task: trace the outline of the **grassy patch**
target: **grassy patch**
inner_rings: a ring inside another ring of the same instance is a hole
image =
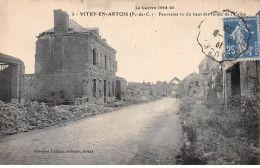
[[[258,149],[259,135],[258,115],[257,114],[257,104],[242,97],[242,106],[235,106],[226,111],[224,109],[223,101],[215,97],[212,93],[208,98],[204,100],[186,97],[182,98],[179,111],[180,116],[183,121],[182,126],[184,134],[184,142],[177,157],[177,164],[251,164],[257,164],[258,152],[254,149]]]

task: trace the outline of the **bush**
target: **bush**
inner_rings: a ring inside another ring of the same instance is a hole
[[[186,143],[183,144],[176,159],[178,164],[202,164],[206,163],[211,164],[257,164],[258,153],[253,150],[258,147],[259,137],[259,124],[257,112],[258,107],[257,101],[253,101],[242,97],[241,105],[234,106],[227,111],[224,110],[223,100],[219,99],[216,99],[215,95],[216,91],[210,89],[208,97],[209,98],[202,101],[199,99],[193,98],[182,98],[179,110],[180,117],[186,122],[183,126],[183,131],[184,131],[189,145]]]
[[[196,151],[196,150],[195,146],[188,146],[184,143],[181,148],[180,151],[180,152],[176,157],[176,164],[189,165],[199,165],[203,164],[203,165],[207,164],[207,160],[204,158],[201,159],[200,157],[195,157],[197,156]]]

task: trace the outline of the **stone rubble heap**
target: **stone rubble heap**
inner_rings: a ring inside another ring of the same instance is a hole
[[[75,105],[64,105],[51,107],[43,103],[38,104],[37,102],[33,102],[30,106],[26,107],[22,107],[21,105],[13,103],[5,103],[0,101],[0,134],[7,135],[14,134],[18,132],[27,132],[33,129],[41,129],[45,127],[49,127],[51,126],[63,124],[67,122],[74,121],[84,118],[90,115],[96,115],[96,114],[108,112],[114,109],[110,107],[104,107],[103,105],[99,105],[88,103],[82,104],[80,100],[76,100]]]
[[[145,103],[150,102],[154,100],[160,99],[160,97],[158,96],[148,95],[144,95],[140,90],[136,89],[128,89],[124,96],[123,96],[122,100],[131,104]]]
[[[0,135],[9,135],[14,134],[18,132],[27,132],[33,129],[40,129],[56,125],[61,125],[67,122],[74,121],[84,118],[88,116],[113,111],[115,108],[125,106],[132,104],[146,103],[160,98],[151,95],[145,96],[140,92],[128,90],[126,94],[123,96],[122,100],[118,100],[110,102],[106,104],[95,104],[87,102],[87,98],[79,98],[75,99],[74,105],[49,106],[44,103],[32,102],[30,106],[24,107],[19,104],[13,103],[5,103],[0,101]]]

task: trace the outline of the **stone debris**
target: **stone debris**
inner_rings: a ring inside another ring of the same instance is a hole
[[[155,96],[149,95],[143,95],[141,91],[135,90],[128,90],[124,96],[122,100],[116,100],[112,99],[106,104],[99,104],[89,103],[87,97],[79,98],[75,99],[74,105],[49,106],[44,103],[40,103],[36,101],[32,102],[31,105],[23,107],[19,104],[13,103],[5,103],[0,100],[0,135],[9,135],[14,134],[18,132],[27,132],[33,129],[40,129],[56,125],[63,125],[71,121],[75,121],[86,117],[90,115],[94,115],[108,112],[112,111],[117,107],[127,106],[127,105],[131,104],[146,103],[160,98]]]
[[[116,100],[112,102],[106,102],[108,103],[103,105],[106,107],[121,107],[129,105],[129,103],[125,101],[121,100]]]
[[[130,89],[128,88],[126,92],[122,95],[122,100],[117,100],[117,99],[109,101],[103,106],[110,107],[121,107],[126,106],[131,104],[135,104],[146,103],[156,100],[161,99],[161,97],[160,96],[150,95],[146,95],[139,89]]]
[[[85,100],[77,100],[74,105],[66,105],[56,106],[52,107],[47,105],[44,103],[33,102],[30,106],[24,107],[18,104],[14,103],[5,103],[0,101],[0,134],[7,135],[14,134],[18,132],[27,132],[33,129],[40,129],[56,125],[61,125],[67,122],[74,121],[84,118],[90,115],[94,115],[111,111],[113,111],[113,107],[105,107],[102,105],[98,105],[90,103],[81,103]]]
[[[142,91],[138,89],[127,89],[127,91],[123,96],[122,100],[131,104],[145,103],[150,102],[154,100],[160,99],[161,98],[160,96],[150,95],[144,95]]]

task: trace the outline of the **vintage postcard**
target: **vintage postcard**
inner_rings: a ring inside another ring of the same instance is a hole
[[[86,0],[0,0],[0,165],[7,165],[253,165],[260,164],[259,134],[260,106],[260,61],[259,48],[260,0]]]

